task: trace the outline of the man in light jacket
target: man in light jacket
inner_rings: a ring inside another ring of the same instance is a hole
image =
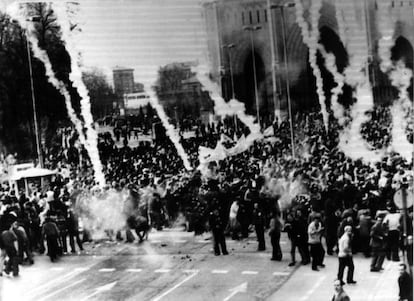
[[[345,226],[344,230],[344,234],[342,236],[339,240],[338,245],[339,249],[338,258],[339,259],[338,278],[343,286],[343,284],[346,284],[342,281],[345,267],[348,267],[347,278],[347,284],[354,284],[357,282],[353,280],[354,269],[354,265],[353,261],[351,244],[352,238],[352,226]]]
[[[324,230],[320,221],[320,217],[321,216],[317,215],[313,217],[313,221],[309,224],[308,229],[308,242],[310,246],[310,252],[312,259],[312,270],[319,271],[318,267],[326,267],[323,263],[325,251],[322,245],[321,238],[322,234]]]

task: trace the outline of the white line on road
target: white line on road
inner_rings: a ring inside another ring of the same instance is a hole
[[[227,274],[228,272],[228,270],[212,270],[211,273],[216,274]]]
[[[153,272],[155,273],[167,273],[171,271],[170,269],[158,269]]]
[[[183,270],[184,273],[197,273],[200,271],[196,269],[189,269],[187,270]]]
[[[287,272],[274,272],[273,275],[276,276],[286,276],[290,274]]]
[[[111,272],[115,271],[115,268],[103,268],[98,270],[100,271],[98,272]]]
[[[41,298],[39,301],[42,301],[47,299],[73,286],[75,286],[82,282],[83,282],[87,279],[86,278],[82,278],[84,279],[79,280],[64,287],[60,289],[56,290],[52,293]]]
[[[242,274],[245,275],[257,275],[258,273],[258,271],[242,271]]]
[[[167,295],[180,286],[198,274],[198,272],[196,272],[188,276],[180,282],[175,285],[166,291],[162,294],[153,299],[152,301],[158,301],[160,300]]]
[[[80,267],[73,269],[76,271],[82,272],[87,271],[91,268],[87,267]]]
[[[137,273],[142,271],[142,269],[126,269],[127,272],[132,272]]]
[[[188,241],[186,240],[173,240],[173,243],[185,243]]]
[[[205,243],[209,243],[212,241],[201,240],[197,240],[196,243],[207,244]]]
[[[324,280],[325,280],[326,276],[321,276],[319,279],[313,286],[310,290],[308,290],[306,294],[300,299],[298,300],[303,301],[308,300],[311,295],[321,284]]]

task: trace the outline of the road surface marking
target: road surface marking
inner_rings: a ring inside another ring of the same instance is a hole
[[[83,272],[88,270],[91,268],[87,267],[80,267],[76,268],[73,270],[78,271]]]
[[[38,286],[33,289],[28,291],[27,294],[31,296],[32,297],[38,295],[43,291],[48,289],[48,288],[58,284],[61,282],[67,281],[68,280],[81,273],[78,271],[72,271],[60,277],[56,278],[53,280],[49,281],[46,283],[42,285]]]
[[[170,269],[158,269],[153,272],[157,273],[167,273],[171,271]]]
[[[46,300],[47,299],[73,286],[75,286],[82,282],[83,282],[87,279],[86,278],[82,278],[84,279],[79,280],[64,287],[54,291],[54,292],[41,298],[42,299],[37,299],[40,301]]]
[[[137,273],[142,271],[142,269],[126,269],[127,272],[133,272]]]
[[[198,271],[188,276],[180,282],[175,285],[163,293],[152,300],[153,301],[158,301],[160,300],[167,295],[186,282],[198,274]]]
[[[50,269],[50,270],[55,271],[62,271],[65,269],[62,267],[53,267],[51,268]]]
[[[205,243],[209,243],[212,241],[201,240],[197,240],[196,243],[200,243],[205,244]]]
[[[92,297],[100,293],[104,292],[109,291],[116,285],[117,281],[111,283],[95,288],[95,292],[83,298],[82,301],[84,301],[91,298]]]
[[[231,290],[231,294],[227,296],[227,297],[223,299],[223,301],[227,301],[231,299],[234,296],[239,293],[245,293],[247,290],[247,282],[245,282],[229,290],[230,292]]]
[[[290,274],[287,272],[274,272],[273,275],[276,276],[286,276]]]
[[[188,241],[186,240],[173,240],[173,243],[185,243]]]
[[[227,274],[228,272],[228,270],[212,270],[211,273],[216,274]]]
[[[115,271],[115,268],[103,268],[98,270],[100,271],[98,272],[111,272]]]
[[[187,270],[183,270],[184,273],[197,273],[200,271],[196,269],[189,269]]]
[[[258,273],[258,271],[242,271],[242,274],[245,275],[257,275]]]
[[[313,286],[310,290],[308,290],[306,294],[300,299],[298,300],[303,301],[304,301],[308,299],[321,284],[325,279],[328,276],[321,276],[319,279]]]
[[[162,243],[162,241],[160,240],[150,240],[150,243],[155,243],[153,244]]]

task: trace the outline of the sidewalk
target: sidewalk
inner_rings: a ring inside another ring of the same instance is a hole
[[[310,265],[299,267],[281,288],[267,300],[300,301],[321,301],[325,300],[330,301],[334,293],[333,282],[336,278],[338,266],[338,260],[336,256],[326,256],[324,262],[326,267],[318,272],[312,271]],[[401,262],[391,262],[386,260],[383,266],[384,270],[380,272],[370,272],[370,258],[365,258],[360,254],[356,254],[354,258],[355,271],[354,278],[358,283],[354,285],[344,285],[344,289],[347,293],[352,301],[369,301],[378,300],[389,301],[398,300],[398,278],[399,274],[398,267]],[[347,268],[344,274],[344,279],[346,279]]]

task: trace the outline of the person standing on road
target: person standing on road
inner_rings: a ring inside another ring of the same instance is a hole
[[[209,221],[210,227],[212,231],[213,235],[214,248],[214,252],[216,256],[220,255],[220,248],[223,255],[228,255],[227,249],[226,246],[225,237],[224,233],[225,225],[223,221],[220,216],[219,210],[218,209],[214,209],[214,210],[210,212]]]
[[[413,280],[410,274],[407,272],[405,264],[400,264],[399,269],[400,267],[400,275],[398,279],[399,289],[399,301],[412,301],[413,299]]]
[[[280,221],[278,212],[274,211],[272,215],[272,217],[270,221],[270,229],[269,234],[271,238],[272,250],[272,255],[271,260],[276,261],[281,261],[282,259],[282,253],[280,245],[280,241],[281,231],[282,225]]]
[[[238,240],[239,238],[239,224],[237,220],[237,216],[239,208],[238,200],[234,200],[230,208],[229,217],[229,225],[231,234],[231,238],[234,240]]]
[[[253,216],[253,224],[254,224],[258,242],[258,251],[262,251],[266,250],[265,243],[264,230],[265,232],[265,215],[262,209],[260,208],[258,203],[254,203]]]
[[[371,272],[377,272],[381,270],[385,257],[385,253],[386,233],[385,228],[383,224],[383,217],[381,214],[377,214],[377,218],[376,222],[371,229],[370,236],[371,237],[370,244],[372,251],[372,257],[370,269]]]
[[[1,237],[2,243],[4,247],[5,252],[8,258],[5,269],[5,273],[8,274],[12,271],[13,272],[13,276],[17,277],[19,274],[19,266],[18,262],[19,260],[17,251],[18,249],[18,245],[17,238],[13,231],[11,227],[7,230],[5,230],[1,233]]]
[[[46,239],[47,243],[48,252],[48,256],[49,256],[51,261],[53,262],[58,259],[57,258],[59,253],[59,248],[60,248],[58,240],[60,235],[59,230],[55,222],[54,223],[50,217],[46,217],[46,219],[42,229],[42,239]]]
[[[347,284],[354,284],[357,282],[353,280],[354,270],[354,266],[352,254],[352,226],[345,226],[344,232],[343,236],[339,240],[338,245],[339,249],[338,258],[339,262],[338,275],[338,280],[340,280],[341,284],[344,285],[343,279],[343,275],[345,267],[348,267],[347,278]]]
[[[66,225],[69,236],[69,240],[71,249],[71,253],[76,253],[75,243],[75,239],[80,251],[83,251],[82,241],[81,241],[79,233],[79,221],[78,217],[71,207],[69,210],[68,208],[68,214],[66,220]]]
[[[334,289],[335,291],[331,301],[350,301],[350,298],[343,289],[343,287],[340,280],[335,280],[334,283]]]
[[[315,215],[312,222],[308,225],[308,235],[309,237],[308,242],[310,246],[310,252],[312,259],[312,270],[319,271],[318,267],[326,267],[323,263],[325,251],[322,245],[321,238],[322,234],[324,230],[320,221],[320,216]]]
[[[383,224],[388,225],[388,232],[386,252],[387,259],[397,262],[399,261],[399,253],[398,255],[399,249],[400,228],[401,222],[401,214],[396,212],[395,206],[391,206],[388,213],[383,220]]]

